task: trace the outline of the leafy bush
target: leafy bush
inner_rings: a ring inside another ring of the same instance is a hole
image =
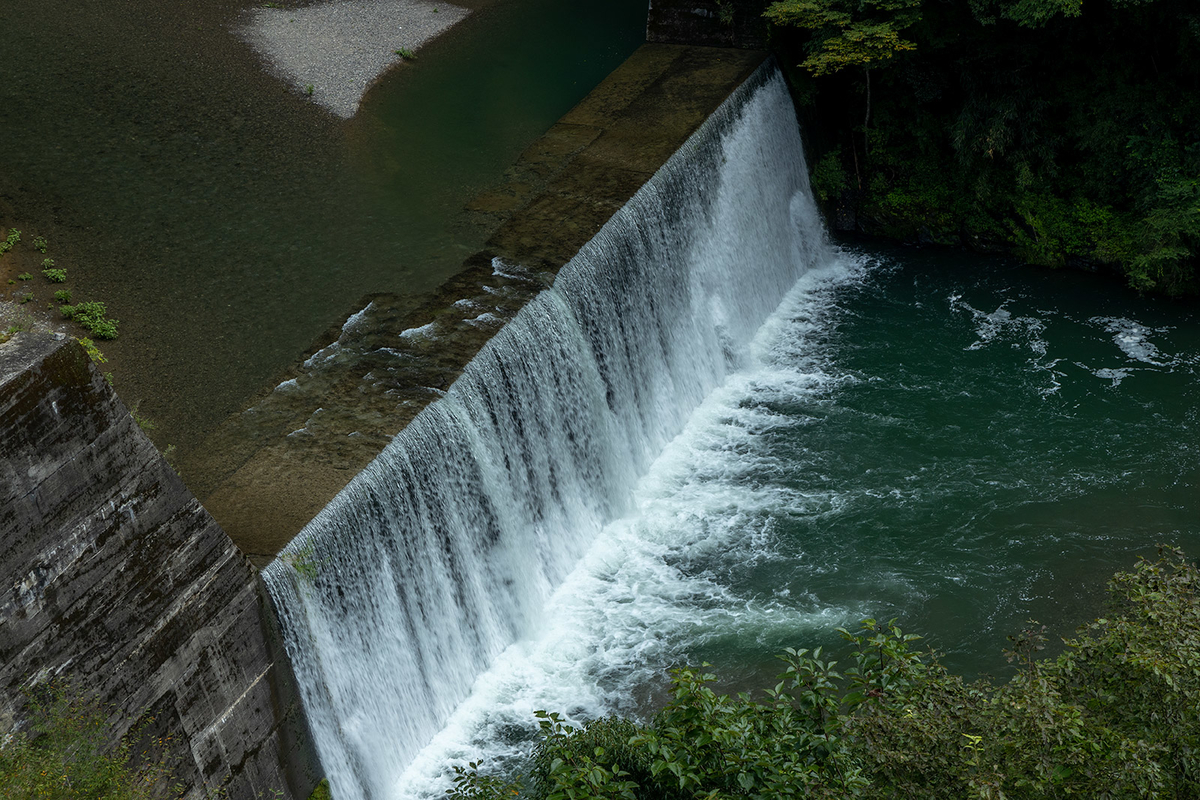
[[[33,248],[39,252],[45,254],[47,251],[48,244],[46,239],[42,236],[36,236],[32,243]]]
[[[66,281],[66,270],[57,268],[46,268],[42,270],[43,276],[53,283],[61,283]]]
[[[130,749],[127,742],[121,742],[113,751],[106,748],[106,714],[96,703],[76,697],[58,685],[31,695],[32,723],[30,729],[12,734],[0,750],[0,796],[12,800],[143,800],[151,797],[152,776],[140,775],[129,767]]]
[[[107,359],[91,339],[85,337],[78,340],[92,362],[97,364],[106,363]]]
[[[54,300],[62,304],[69,304],[71,300],[71,292],[67,289],[56,290],[54,294]]]
[[[14,229],[10,229],[4,241],[0,242],[0,255],[3,255],[12,249],[14,245],[20,241],[21,233],[19,230]]]
[[[116,339],[118,321],[107,318],[106,304],[94,300],[73,305],[62,305],[59,309],[65,319],[73,320],[77,322],[94,336],[100,339]]]
[[[823,203],[827,203],[840,197],[849,184],[847,176],[841,164],[841,152],[839,148],[827,153],[814,164],[811,176],[811,186],[818,199]]]
[[[844,669],[818,651],[787,650],[783,676],[760,697],[718,695],[710,688],[714,675],[686,668],[672,672],[672,700],[645,728],[624,720],[600,720],[575,730],[556,715],[539,713],[543,735],[528,774],[513,782],[480,774],[476,764],[458,772],[452,798],[497,798],[518,795],[548,799],[608,797],[636,800],[695,798],[921,798],[927,800],[974,798],[1198,798],[1200,789],[1200,572],[1178,550],[1164,549],[1158,562],[1144,561],[1111,581],[1112,612],[1082,628],[1056,659],[1038,659],[1046,639],[1038,625],[1011,639],[1016,673],[1007,683],[965,682],[942,667],[935,653],[914,650],[918,637],[868,619],[857,632],[841,631],[851,651]]]

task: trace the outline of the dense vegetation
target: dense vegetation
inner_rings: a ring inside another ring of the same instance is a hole
[[[9,734],[0,740],[0,796],[8,800],[150,800],[155,784],[166,779],[166,771],[161,764],[132,767],[130,742],[125,739],[114,748],[106,741],[107,725],[106,715],[96,704],[83,699],[64,686],[56,685],[30,695],[32,724],[25,730]]]
[[[781,682],[758,697],[717,695],[710,686],[714,676],[684,668],[673,673],[673,700],[647,725],[616,718],[596,720],[576,730],[552,714],[541,714],[542,735],[529,774],[516,781],[460,769],[453,798],[481,800],[517,796],[555,800],[574,798],[623,798],[627,800],[678,800],[684,798],[984,798],[1199,798],[1200,789],[1200,571],[1178,551],[1166,550],[1158,562],[1144,561],[1110,581],[1111,612],[1082,628],[1056,659],[1040,658],[1045,629],[1035,627],[1015,637],[1009,659],[1018,665],[1011,680],[966,682],[948,672],[932,653],[915,650],[915,636],[868,619],[857,633],[844,632],[851,653],[844,667],[815,652],[788,650]]]
[[[823,201],[864,230],[912,241],[968,245],[985,250],[1012,250],[1031,263],[1053,266],[1072,264],[1121,270],[1136,288],[1180,295],[1197,291],[1195,264],[1200,244],[1200,42],[1200,6],[1192,0],[778,0],[766,11],[810,130],[815,188]]]
[[[105,709],[69,684],[56,681],[27,692],[28,725],[0,736],[0,797],[4,800],[157,800],[183,797],[190,788],[174,781],[170,765],[162,757],[169,742],[136,729],[114,745],[108,739],[110,727]],[[310,795],[309,800],[330,800],[329,783],[323,779]],[[257,795],[264,800],[277,800],[285,794],[279,789],[271,789]],[[215,799],[225,796],[223,789],[212,789],[204,796]]]

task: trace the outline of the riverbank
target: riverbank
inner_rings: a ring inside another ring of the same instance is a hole
[[[813,190],[827,203],[836,204],[838,227],[924,243],[966,245],[978,251],[1009,253],[1032,265],[1114,270],[1140,293],[1195,297],[1200,290],[1196,269],[1200,247],[1200,155],[1195,133],[1200,123],[1200,104],[1193,93],[1200,71],[1187,54],[1197,46],[1197,33],[1186,25],[1191,5],[1179,0],[1134,5],[1098,2],[1073,15],[1048,7],[1032,14],[1027,4],[1001,0],[986,7],[914,1],[884,14],[899,36],[893,46],[845,60],[829,43],[844,41],[818,17],[776,8],[773,43],[786,53],[814,168]],[[867,22],[844,22],[852,30]]]

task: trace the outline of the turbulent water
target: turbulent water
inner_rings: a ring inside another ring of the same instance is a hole
[[[506,647],[543,629],[543,605],[610,521],[633,509],[631,490],[665,446],[683,429],[691,413],[743,360],[755,331],[801,274],[829,254],[812,204],[794,112],[781,77],[765,70],[741,88],[563,270],[553,290],[543,293],[485,347],[445,397],[422,413],[297,539],[266,576],[282,610],[282,622],[323,764],[338,798],[403,796],[398,784],[405,769],[469,692],[473,681]],[[314,558],[316,578],[309,581],[296,564]]]
[[[436,797],[446,788],[448,766],[482,758],[501,767],[524,752],[535,735],[533,711],[552,708],[579,720],[615,711],[642,714],[660,700],[667,667],[713,661],[730,689],[764,684],[782,647],[837,643],[836,629],[874,615],[929,634],[951,665],[972,672],[1002,670],[1004,638],[1032,615],[1060,623],[1060,633],[1098,610],[1104,577],[1162,541],[1198,545],[1196,438],[1200,328],[1190,310],[1144,303],[1091,276],[1045,274],[960,256],[840,249],[827,245],[812,207],[794,116],[781,79],[765,72],[741,90],[561,274],[558,281],[495,338],[444,398],[424,412],[267,570],[321,756],[338,799]]]

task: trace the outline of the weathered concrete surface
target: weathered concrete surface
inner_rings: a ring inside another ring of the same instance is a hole
[[[228,420],[182,469],[192,488],[232,538],[257,563],[266,563],[422,409],[448,387],[489,338],[531,298],[552,283],[557,272],[763,61],[765,53],[733,49],[647,44],[522,154],[505,185],[477,199],[468,207],[495,230],[484,250],[467,260],[463,271],[414,309],[399,298],[380,295],[364,299],[366,309],[333,331],[297,366],[246,411]]]
[[[200,798],[221,787],[228,798],[307,797],[317,777],[304,722],[291,691],[291,672],[263,620],[271,620],[255,571],[161,457],[76,342],[61,336],[25,333],[0,348],[0,734],[23,722],[22,688],[58,676],[113,708],[109,730],[113,742],[140,725],[139,741],[171,736],[164,757],[190,798]]]
[[[756,49],[763,49],[767,44],[768,27],[762,15],[770,0],[649,0],[647,27],[647,42],[685,44]]]

